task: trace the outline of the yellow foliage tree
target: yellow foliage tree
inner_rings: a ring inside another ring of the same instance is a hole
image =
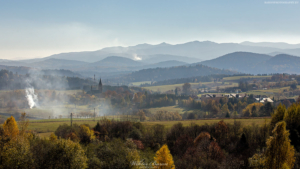
[[[274,126],[275,128],[276,123],[283,120],[285,116],[286,110],[286,109],[285,105],[281,104],[280,103],[277,107],[277,108],[274,114],[272,114],[271,126],[273,130]]]
[[[295,160],[295,151],[294,147],[290,144],[289,133],[286,129],[286,124],[283,120],[283,122],[278,122],[272,132],[274,137],[270,137],[267,142],[267,146],[265,154],[265,167],[271,169],[292,168],[293,168]]]
[[[127,152],[126,160],[131,163],[131,168],[134,169],[139,169],[140,167],[139,165],[135,165],[135,163],[137,163],[140,161],[140,157],[138,151],[135,149],[129,149],[128,154]]]
[[[26,133],[29,123],[29,121],[26,117],[26,113],[24,112],[25,113],[21,113],[21,116],[18,123],[19,125],[20,131],[20,135],[25,136],[25,131]]]
[[[28,140],[20,136],[15,139],[10,140],[9,142],[4,145],[3,150],[1,153],[2,163],[3,164],[1,164],[3,168],[31,168],[31,166],[33,162],[32,157],[31,159],[30,145]]]
[[[53,133],[51,133],[49,138],[51,142],[52,141],[56,141],[57,140],[57,136]]]
[[[91,129],[87,126],[85,125],[80,125],[79,136],[81,142],[84,143],[88,143],[95,139],[94,131],[93,130],[89,130]]]
[[[243,111],[243,115],[247,117],[250,117],[251,116],[253,112],[252,111],[253,106],[255,106],[257,111],[258,110],[259,110],[261,106],[265,105],[262,103],[251,103],[253,104],[249,104]]]
[[[167,145],[163,145],[156,153],[156,156],[154,158],[155,163],[153,164],[155,168],[162,169],[175,169],[175,167],[174,163],[173,158],[169,150]]]
[[[3,127],[4,132],[5,136],[12,138],[15,138],[19,133],[18,125],[17,124],[14,117],[12,116],[10,117],[4,122]]]

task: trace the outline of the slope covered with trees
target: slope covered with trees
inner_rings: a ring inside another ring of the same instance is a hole
[[[273,57],[268,55],[255,53],[243,52],[234,52],[236,53],[231,53],[211,60],[200,62],[201,64],[221,69],[226,69],[233,70],[245,73],[258,74],[281,73],[287,73],[296,74],[300,72],[300,67],[298,66],[300,63],[300,57],[284,54],[279,54]]]
[[[128,75],[126,75],[122,77],[114,79],[116,81],[118,81],[124,83],[128,82],[149,81],[161,81],[171,79],[185,78],[199,76],[205,76],[215,74],[223,74],[230,75],[237,74],[237,72],[228,70],[223,70],[202,65],[197,65],[193,66],[180,66],[168,68],[164,68],[146,69],[134,72]]]

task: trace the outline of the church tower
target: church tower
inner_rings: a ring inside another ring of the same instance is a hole
[[[101,94],[102,92],[102,86],[101,77],[99,82],[98,89]]]

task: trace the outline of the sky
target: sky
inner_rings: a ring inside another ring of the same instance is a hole
[[[284,42],[293,44],[300,43],[300,1],[288,1],[234,0],[228,1],[180,0],[121,0],[117,1],[111,0],[74,0],[70,1],[58,0],[45,1],[37,0],[0,0],[0,59],[24,59],[45,57],[56,53],[99,50],[105,47],[118,46],[132,46],[143,43],[156,44],[164,42],[172,44],[177,44],[192,41],[213,41],[219,43],[230,42],[239,43],[244,41],[261,42]]]

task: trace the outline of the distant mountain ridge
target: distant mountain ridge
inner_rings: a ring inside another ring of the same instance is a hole
[[[263,54],[252,53],[248,52],[236,52],[228,54],[219,57],[215,59],[210,60],[197,63],[197,64],[201,64],[206,65],[210,67],[213,67],[221,69],[226,69],[238,71],[243,72],[247,71],[246,72],[250,71],[254,68],[255,64],[268,60],[272,57],[271,56]]]
[[[247,41],[240,43],[240,44],[248,46],[253,46],[268,47],[276,48],[281,49],[289,49],[300,48],[300,44],[290,44],[282,42],[252,42]]]
[[[121,66],[129,67],[136,66],[140,66],[144,64],[144,63],[127,58],[118,56],[111,56],[107,57],[99,61],[92,63],[88,64],[91,66],[110,66],[114,67]]]
[[[299,44],[294,45],[285,43],[271,43],[267,42],[261,43],[246,42],[240,43],[217,43],[209,41],[193,41],[185,43],[172,45],[172,44],[163,43],[155,45],[147,44],[140,44],[135,46],[121,47],[122,46],[104,48],[100,50],[95,51],[91,51],[75,52],[55,54],[42,59],[54,58],[58,59],[73,60],[82,61],[92,63],[103,59],[109,56],[117,56],[129,58],[136,59],[136,57],[141,58],[141,61],[150,59],[154,55],[165,55],[180,56],[203,60],[208,60],[213,59],[226,54],[240,51],[265,54],[276,52],[288,54],[298,56],[300,56],[300,48]],[[171,60],[177,60],[176,58]],[[25,59],[23,62],[27,62]],[[160,61],[166,61],[165,59]]]
[[[208,61],[204,61],[199,63],[205,65],[221,69],[226,69],[238,71],[244,73],[258,74],[269,73],[291,73],[300,74],[300,57],[284,54],[280,54],[273,57],[268,55],[254,53],[244,52],[234,52]]]

